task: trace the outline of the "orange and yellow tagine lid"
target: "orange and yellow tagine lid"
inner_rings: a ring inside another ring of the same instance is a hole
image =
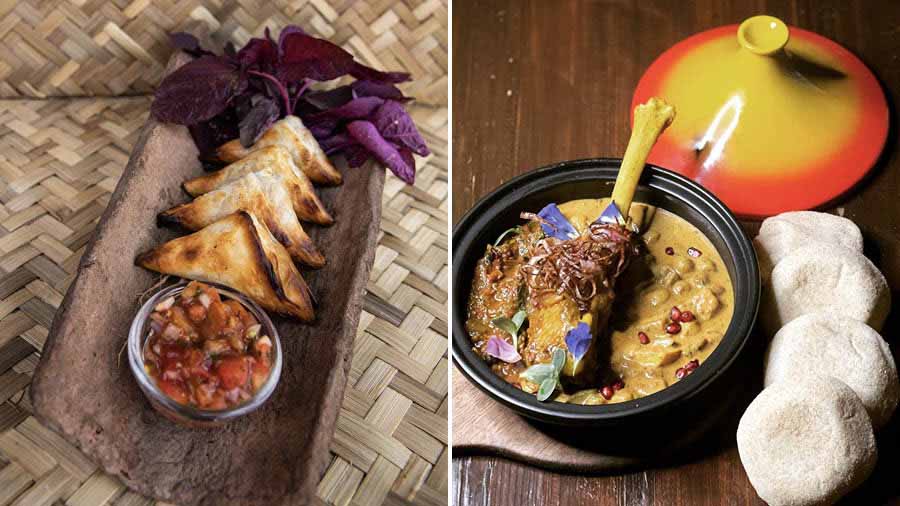
[[[699,33],[670,48],[650,66],[635,91],[632,108],[656,95],[677,107],[677,117],[650,154],[649,162],[682,173],[710,189],[736,213],[746,217],[763,217],[790,210],[809,209],[833,200],[857,183],[877,161],[886,139],[889,121],[886,100],[876,79],[860,60],[835,42],[808,31],[786,26],[781,20],[768,16],[755,16],[738,25],[726,26]]]

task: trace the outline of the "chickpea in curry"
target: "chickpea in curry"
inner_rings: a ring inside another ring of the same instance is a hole
[[[560,402],[589,405],[623,402],[653,394],[692,374],[710,355],[724,336],[732,317],[735,294],[724,261],[703,233],[684,219],[666,210],[638,203],[631,205],[628,225],[599,225],[597,221],[610,199],[582,199],[559,204],[558,211],[575,232],[567,237],[547,237],[554,225],[537,215],[522,214],[532,220],[500,238],[477,263],[469,301],[466,328],[474,349],[502,379],[525,392],[540,394],[542,379],[551,378],[545,397]],[[556,370],[550,365],[557,350],[565,350],[565,359]],[[587,345],[571,338],[580,326],[590,341]],[[507,353],[496,353],[499,345]],[[605,270],[596,266],[606,261]]]
[[[228,298],[224,299],[214,287],[192,280],[178,296],[169,297],[158,304],[150,315],[150,334],[145,342],[143,353],[145,370],[163,393],[177,403],[207,410],[221,410],[239,405],[253,397],[268,379],[272,364],[272,342],[269,336],[262,334],[260,323],[238,300]]]

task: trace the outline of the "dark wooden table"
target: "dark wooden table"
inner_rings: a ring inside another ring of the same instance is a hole
[[[694,33],[763,13],[778,16],[789,24],[817,32],[838,41],[861,57],[882,81],[892,105],[900,95],[900,2],[890,1],[660,1],[453,0],[453,217],[455,223],[482,195],[519,173],[557,161],[598,156],[622,156],[629,134],[629,108],[633,89],[645,68],[669,46]],[[682,505],[760,504],[740,464],[734,441],[736,421],[758,387],[752,382],[745,387],[744,400],[706,441],[713,449],[680,465],[615,476],[584,476],[553,473],[494,457],[453,458],[454,503],[505,505],[612,505],[651,504]],[[884,333],[897,357],[900,341],[900,162],[895,154],[897,139],[896,117],[892,109],[892,127],[884,157],[865,183],[838,203],[847,216],[859,224],[866,238],[866,253],[882,268],[894,293],[894,307]],[[880,461],[875,473],[862,488],[844,501],[848,504],[900,504],[900,415],[879,434]]]

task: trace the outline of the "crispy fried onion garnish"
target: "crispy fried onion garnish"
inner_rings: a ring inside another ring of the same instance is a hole
[[[583,313],[589,309],[592,298],[603,288],[609,289],[613,288],[615,281],[627,266],[630,259],[639,252],[638,242],[634,233],[624,227],[614,224],[594,223],[578,237],[564,241],[551,237],[542,238],[533,245],[527,264],[522,267],[529,289],[532,293],[553,292],[560,294],[567,294],[573,298]],[[527,216],[523,214],[523,218],[536,219],[531,215]]]

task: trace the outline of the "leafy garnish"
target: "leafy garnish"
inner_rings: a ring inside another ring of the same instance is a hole
[[[329,41],[311,36],[295,25],[284,28],[276,42],[266,28],[264,38],[252,38],[238,51],[229,43],[220,56],[201,47],[196,37],[185,33],[172,34],[171,41],[174,46],[196,57],[165,78],[158,88],[150,111],[160,121],[187,125],[203,158],[208,159],[216,147],[239,136],[242,145],[249,147],[277,120],[289,115],[299,116],[328,154],[343,153],[351,167],[357,167],[372,159],[379,161],[407,183],[414,183],[415,165],[413,154],[426,156],[431,152],[402,104],[409,99],[394,85],[410,80],[409,74],[379,71],[361,64],[348,52]],[[310,91],[310,84],[329,80],[352,75],[356,82],[327,91]]]
[[[520,309],[511,318],[501,317],[493,319],[491,323],[498,328],[505,331],[511,335],[513,340],[513,346],[518,350],[518,333],[522,326],[528,314],[524,310]]]
[[[578,233],[569,221],[561,212],[555,203],[550,203],[538,212],[537,216],[541,219],[541,226],[544,233],[549,236],[562,240],[567,240],[577,237]]]
[[[579,322],[577,326],[569,331],[565,337],[565,341],[569,351],[573,355],[576,364],[580,361],[587,351],[591,343],[592,337],[590,327],[586,322]]]
[[[522,358],[514,346],[498,336],[494,335],[489,338],[485,348],[485,353],[488,355],[508,363],[515,363],[523,359]]]
[[[539,389],[537,393],[537,400],[543,402],[549,398],[559,384],[559,377],[566,360],[566,351],[561,348],[555,348],[552,353],[552,359],[551,363],[543,363],[533,365],[521,373],[519,377],[539,385]]]
[[[515,235],[521,233],[521,227],[517,226],[506,230],[498,236],[494,243],[494,246],[498,246],[507,236],[511,235]]]

